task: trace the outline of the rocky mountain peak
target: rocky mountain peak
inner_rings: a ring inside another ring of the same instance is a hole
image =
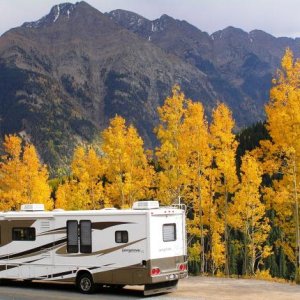
[[[175,23],[176,21],[175,19],[171,17],[166,14],[164,14],[156,21],[159,21],[164,24],[166,25]]]
[[[117,10],[110,11],[112,12],[106,14],[109,18],[123,27],[125,27],[130,30],[135,31],[139,28],[149,27],[150,25],[149,26],[150,21],[143,17],[138,14],[128,11],[120,9],[117,9]]]
[[[262,31],[255,30],[248,33],[238,28],[228,27],[210,35],[185,21],[175,19],[167,15],[163,15],[155,20],[149,20],[135,13],[119,9],[104,15],[99,11],[83,1],[75,4],[67,3],[54,6],[48,15],[35,22],[26,23],[20,28],[11,29],[0,37],[0,113],[2,134],[25,131],[38,147],[41,156],[48,162],[55,163],[64,156],[70,157],[74,145],[79,141],[91,140],[98,130],[106,126],[108,119],[116,114],[121,115],[136,126],[148,145],[156,145],[153,130],[157,123],[157,114],[156,109],[170,92],[173,84],[178,83],[189,98],[202,101],[209,114],[217,99],[226,103],[231,107],[238,126],[243,126],[264,118],[263,108],[268,96],[272,77],[286,48],[290,47],[299,57],[300,39],[276,38]]]
[[[22,26],[22,27],[31,28],[39,28],[47,26],[58,21],[62,18],[66,19],[70,19],[71,18],[74,11],[75,10],[79,3],[74,4],[70,3],[62,3],[64,4],[59,4],[54,6],[50,11],[50,13],[38,20],[33,22],[25,22]]]
[[[231,38],[235,39],[244,38],[248,38],[248,33],[242,30],[243,29],[236,28],[232,26],[229,26],[222,30],[219,30],[215,32],[211,35],[211,38],[214,40],[227,40]]]
[[[140,21],[148,20],[139,14],[124,10],[120,9],[119,9],[111,11],[108,15],[112,16],[109,18],[116,20],[125,20],[132,24],[135,23],[139,24],[142,22]]]

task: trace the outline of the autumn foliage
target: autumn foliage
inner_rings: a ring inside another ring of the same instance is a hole
[[[31,144],[22,145],[22,140],[15,135],[5,136],[3,145],[4,155],[1,156],[0,173],[0,198],[1,196],[0,209],[2,210],[19,209],[21,204],[32,203],[43,203],[47,209],[51,209],[53,206],[53,202],[50,198],[51,191],[47,182],[48,180],[48,172],[46,166],[41,164],[38,157],[35,147]]]
[[[194,102],[186,98],[179,86],[174,86],[171,94],[158,109],[159,122],[154,131],[157,137],[158,145],[153,152],[145,149],[144,143],[135,127],[119,115],[112,118],[107,128],[100,133],[100,142],[80,145],[75,149],[68,176],[61,177],[53,199],[51,199],[47,167],[41,164],[34,146],[24,142],[14,134],[4,138],[0,169],[1,210],[18,209],[22,203],[44,203],[49,210],[53,207],[73,210],[86,209],[99,209],[106,207],[129,208],[136,200],[157,198],[163,205],[184,204],[187,209],[187,225],[190,272],[217,275],[243,275],[260,277],[264,274],[293,279],[300,283],[300,236],[299,213],[300,139],[300,61],[294,59],[291,51],[287,50],[270,92],[270,100],[266,107],[268,138],[241,154],[235,130],[235,123],[230,109],[223,103],[214,108],[207,118],[202,102]]]

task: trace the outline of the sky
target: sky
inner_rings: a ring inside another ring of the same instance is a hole
[[[300,0],[84,0],[88,3],[102,12],[107,12],[119,8],[135,12],[151,20],[157,19],[163,14],[167,14],[174,18],[187,21],[201,30],[210,34],[218,30],[231,26],[240,28],[248,32],[254,29],[261,29],[275,36],[300,37],[300,20],[299,16],[300,8]],[[0,0],[0,10],[1,14],[0,25],[0,35],[11,28],[19,26],[28,21],[34,21],[39,19],[50,11],[51,7],[57,4],[67,2],[75,3],[79,1],[65,0]]]

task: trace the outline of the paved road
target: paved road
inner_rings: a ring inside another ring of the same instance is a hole
[[[78,292],[73,285],[67,285],[47,283],[41,284],[37,283],[11,282],[5,282],[0,285],[0,300],[70,300],[85,299],[92,300],[96,299],[121,300],[135,299],[158,300],[185,300],[189,299],[206,300],[272,300],[300,300],[300,286],[288,284],[284,284],[254,280],[217,278],[205,277],[189,277],[191,278],[180,280],[178,290],[172,293],[168,294],[153,296],[144,298],[141,287],[128,287],[118,292],[107,289],[103,289],[92,295],[84,296]]]
[[[99,289],[95,294],[89,295],[83,295],[77,291],[74,285],[68,284],[39,283],[38,282],[28,283],[20,282],[7,281],[1,283],[0,290],[0,300],[68,300],[87,299],[91,300],[98,299],[124,300],[131,299],[143,299],[143,292],[140,287],[136,287],[133,289],[128,289],[126,288],[120,291],[116,291],[109,289]],[[151,299],[152,297],[146,298]]]

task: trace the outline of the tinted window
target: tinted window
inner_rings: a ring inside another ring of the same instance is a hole
[[[175,241],[176,239],[176,224],[164,224],[163,227],[163,240],[164,242]]]
[[[33,241],[36,239],[36,235],[35,228],[25,227],[23,228],[13,228],[12,231],[12,240],[17,241]]]
[[[91,221],[87,220],[88,221],[85,220],[81,221],[80,222],[80,252],[83,253],[91,253],[92,251],[92,247],[91,228]]]
[[[78,222],[76,221],[67,221],[67,252],[70,253],[77,253],[78,251]]]
[[[116,231],[115,234],[115,242],[118,243],[127,243],[128,241],[128,232],[126,231]]]

